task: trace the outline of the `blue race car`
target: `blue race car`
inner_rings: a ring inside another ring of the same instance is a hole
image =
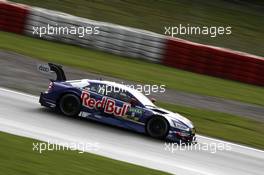
[[[48,63],[48,65],[41,65],[37,68],[43,72],[55,72],[57,77],[56,80],[51,80],[47,91],[40,94],[39,102],[43,106],[55,109],[64,115],[73,117],[74,116],[82,117],[109,124],[147,134],[154,138],[175,141],[179,141],[187,143],[195,143],[195,129],[192,122],[179,114],[157,107],[154,103],[154,99],[152,100],[148,99],[145,95],[134,89],[124,85],[113,82],[100,80],[91,80],[87,79],[67,81],[63,70],[61,66],[56,64]]]

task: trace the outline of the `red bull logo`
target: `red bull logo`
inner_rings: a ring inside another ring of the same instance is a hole
[[[113,114],[113,115],[121,117],[125,115],[129,109],[131,104],[125,103],[124,102],[122,106],[117,106],[115,101],[104,96],[101,100],[97,100],[93,98],[90,97],[90,93],[87,91],[83,91],[81,97],[82,101],[82,105],[90,109],[94,109],[98,110],[103,109],[105,113],[109,114]]]

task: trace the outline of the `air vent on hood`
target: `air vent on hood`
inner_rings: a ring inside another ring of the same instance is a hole
[[[162,114],[169,114],[167,112],[157,109],[153,108],[155,109],[151,109],[154,111]]]

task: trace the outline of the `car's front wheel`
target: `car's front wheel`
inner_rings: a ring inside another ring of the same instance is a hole
[[[62,96],[59,101],[59,109],[61,113],[67,116],[74,117],[72,116],[77,116],[79,114],[81,107],[81,102],[79,97],[73,94],[66,94]]]
[[[146,129],[147,132],[151,137],[159,139],[165,139],[169,131],[169,125],[166,119],[162,117],[157,116],[152,118],[147,122]]]

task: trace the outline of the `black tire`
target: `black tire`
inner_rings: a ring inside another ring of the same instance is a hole
[[[147,123],[146,128],[146,132],[152,137],[158,139],[165,139],[169,131],[169,124],[165,118],[161,117],[154,117],[150,119]]]
[[[58,108],[59,106],[59,110],[63,115],[71,117],[77,116],[79,113],[81,108],[81,104],[80,99],[79,97],[73,94],[66,94],[64,95],[60,98]]]

